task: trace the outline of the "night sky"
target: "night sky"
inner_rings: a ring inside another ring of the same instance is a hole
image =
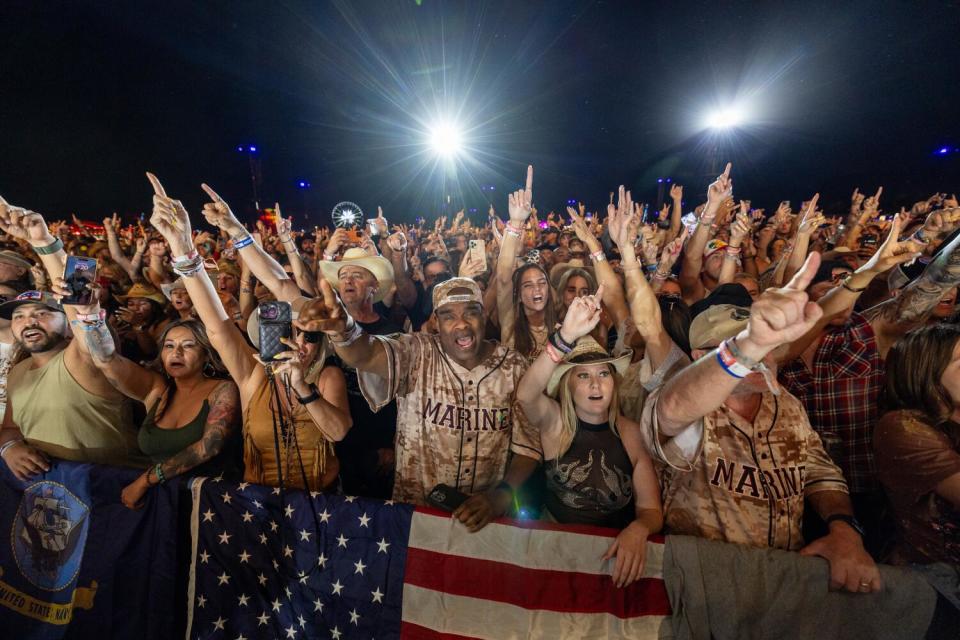
[[[118,210],[128,221],[149,208],[151,190],[142,172],[152,170],[197,216],[204,196],[198,185],[207,181],[248,218],[252,211],[249,158],[236,147],[256,145],[262,206],[279,200],[303,227],[324,222],[336,201],[354,200],[372,217],[379,203],[394,221],[435,214],[448,193],[453,207],[477,208],[482,219],[489,197],[505,216],[507,190],[522,180],[527,162],[536,165],[535,200],[540,210],[561,209],[570,197],[600,209],[616,185],[626,183],[637,199],[656,202],[659,176],[685,183],[688,211],[703,197],[714,152],[734,162],[735,194],[772,209],[781,198],[798,202],[819,190],[830,214],[844,211],[853,186],[872,191],[882,183],[887,211],[937,191],[960,192],[960,8],[957,3],[867,2],[715,3],[503,2],[415,0],[344,2],[43,2],[14,0],[3,3],[0,39],[0,195],[57,219],[73,213],[92,220]],[[424,143],[426,127],[440,116],[461,122],[470,152],[455,163],[437,162]],[[752,114],[747,124],[720,139],[702,129],[703,118],[711,105],[742,103]]]

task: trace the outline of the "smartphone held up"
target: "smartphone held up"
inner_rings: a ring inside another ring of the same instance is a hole
[[[67,259],[63,277],[71,292],[68,296],[64,297],[61,302],[65,305],[86,305],[92,302],[94,292],[90,286],[95,282],[98,264],[96,258],[92,258],[70,255]]]

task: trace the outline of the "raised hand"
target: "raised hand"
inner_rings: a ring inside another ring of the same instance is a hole
[[[378,206],[377,209],[378,214],[375,220],[375,225],[378,231],[378,235],[385,236],[389,234],[389,227],[388,222],[383,213],[382,207]]]
[[[737,337],[737,344],[747,357],[759,361],[768,353],[780,345],[790,343],[798,339],[814,326],[823,314],[822,308],[814,302],[810,302],[806,290],[820,265],[820,255],[814,251],[807,258],[803,266],[785,287],[768,289],[753,303],[747,327]]]
[[[865,196],[859,192],[859,188],[857,186],[854,190],[851,196],[851,211],[859,211],[863,203]]]
[[[406,234],[402,231],[397,231],[388,237],[386,241],[387,245],[393,253],[404,255],[406,252],[408,244]]]
[[[880,198],[884,187],[880,186],[874,196],[867,198],[863,201],[863,207],[864,211],[869,211],[874,213],[878,210]]]
[[[51,244],[54,240],[42,216],[38,213],[22,208],[11,205],[0,196],[0,227],[4,232],[17,239],[27,241],[33,246],[43,246]]]
[[[527,220],[531,214],[532,210],[532,202],[533,168],[531,164],[527,169],[527,173],[525,189],[516,191],[508,195],[508,210],[510,221],[516,226],[522,226]]]
[[[882,273],[896,266],[913,260],[920,256],[922,252],[923,245],[913,240],[907,239],[900,242],[899,237],[902,225],[901,214],[896,214],[893,219],[887,238],[870,260],[857,271],[862,272],[867,271],[877,274]]]
[[[567,311],[560,329],[560,338],[569,343],[573,343],[581,337],[586,335],[595,328],[601,318],[601,303],[603,291],[603,285],[600,286],[595,294],[574,299]]]
[[[752,231],[752,223],[748,213],[741,211],[736,217],[730,228],[730,245],[736,247],[740,247],[743,241]]]
[[[246,230],[234,215],[229,206],[211,187],[204,183],[201,187],[211,199],[211,202],[204,204],[202,213],[208,223],[224,231],[231,237],[247,234]],[[277,214],[279,217],[279,209]]]
[[[189,217],[181,202],[173,199],[167,195],[163,186],[154,174],[147,171],[146,175],[154,189],[153,204],[153,210],[150,220],[151,225],[166,239],[175,255],[185,255],[194,249]]]
[[[683,186],[678,184],[673,184],[670,189],[669,194],[672,200],[682,200],[683,194]]]
[[[708,188],[708,203],[715,208],[719,207],[722,202],[728,198],[732,197],[733,191],[733,184],[730,175],[732,163],[728,162],[725,167],[724,171]]]
[[[346,332],[349,315],[339,298],[328,281],[321,277],[318,281],[321,296],[309,301],[302,307],[297,320],[293,324],[302,331],[313,332],[321,331],[329,335],[337,336]]]
[[[102,222],[106,233],[115,233],[120,227],[120,222],[118,214],[115,211],[112,216],[107,218],[104,218]]]
[[[821,212],[815,209],[819,198],[819,192],[813,196],[809,202],[799,227],[799,233],[809,236],[825,222],[825,219]]]
[[[277,235],[280,237],[281,241],[292,240],[292,219],[280,217],[278,213],[277,223],[276,225],[277,231]],[[279,211],[279,204],[276,205],[276,210]]]
[[[685,225],[682,230],[681,235],[665,245],[661,253],[660,259],[657,269],[660,273],[667,274],[671,271],[683,248],[688,232]]]

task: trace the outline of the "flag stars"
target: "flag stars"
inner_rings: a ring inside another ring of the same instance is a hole
[[[253,516],[249,511],[246,511],[242,516],[243,521],[246,523],[252,522]]]
[[[309,542],[310,537],[312,533],[304,529],[299,532],[300,537],[301,541],[307,541]]]
[[[324,605],[323,605],[322,601],[318,598],[314,601],[314,608],[315,606],[314,612],[320,612],[322,613]]]
[[[322,553],[321,553],[318,558],[318,566],[322,568],[324,568],[328,560],[328,558]]]
[[[318,513],[320,520],[321,518],[321,523],[327,523],[332,515],[325,509],[319,514]]]
[[[259,510],[261,510],[263,507],[262,503],[257,500],[253,500],[253,505]]]
[[[331,638],[334,640],[338,640],[341,638],[342,632],[339,631],[338,627],[334,626],[331,630]]]
[[[274,496],[275,495],[280,495],[280,489],[279,487],[275,487],[272,492]]]
[[[261,544],[267,544],[268,540],[266,535],[262,533],[260,534],[259,535],[259,540]]]
[[[357,496],[348,496],[350,495],[344,497],[344,498],[347,503],[352,503],[355,501],[356,497]]]
[[[289,587],[285,587],[285,593],[287,598],[290,599],[292,596],[292,592]]]
[[[289,639],[295,638],[297,631],[296,626],[292,625],[286,629],[285,628],[286,635],[287,633],[287,638],[291,638]]]
[[[238,606],[248,606],[249,596],[245,595],[246,594],[241,594],[238,599]]]
[[[230,577],[225,571],[219,576],[218,577],[218,586],[221,586],[229,583]]]
[[[355,625],[358,626],[358,621],[360,617],[355,608],[349,614],[351,619],[350,622]]]
[[[368,527],[368,524],[371,518],[367,516],[367,512],[364,512],[363,515],[358,518],[360,526],[365,528]]]
[[[348,539],[341,533],[338,537],[337,539],[338,543],[338,547],[344,548],[348,547],[347,546]]]
[[[293,514],[294,514],[295,510],[292,506],[288,504],[285,508],[284,511],[285,514],[288,519],[292,518]]]
[[[358,574],[363,575],[363,571],[366,567],[367,566],[363,564],[362,559],[361,559],[354,563],[355,569],[355,574]]]
[[[387,554],[387,551],[390,545],[385,538],[382,538],[381,541],[377,542],[378,548],[378,553],[382,553]]]
[[[285,545],[283,548],[283,553],[284,557],[292,557],[293,553],[293,551],[289,546]]]
[[[219,630],[224,631],[224,625],[227,619],[218,616],[217,620],[213,621],[214,626],[214,630]]]
[[[280,602],[279,598],[277,598],[271,603],[273,612],[274,611],[279,612],[281,607],[282,607],[282,603]]]
[[[275,521],[271,520],[270,522],[270,526],[271,532],[276,532],[278,529],[278,525]]]
[[[340,595],[340,593],[343,589],[343,585],[341,584],[339,580],[336,581],[336,582],[331,585],[333,590],[333,595]]]
[[[387,506],[391,506],[395,504],[395,501],[391,499],[392,500],[388,500],[384,501],[384,505]]]
[[[376,590],[371,592],[372,598],[372,603],[382,603],[382,599],[384,594],[380,591],[378,586]]]
[[[207,600],[202,594],[197,598],[197,604],[198,608],[204,608],[206,604]]]
[[[300,583],[305,585],[307,583],[309,576],[304,571],[300,571],[299,574],[299,581]]]
[[[269,617],[265,611],[259,616],[257,616],[258,626],[266,626],[269,621]]]
[[[209,508],[202,514],[203,516],[203,521],[206,522],[212,522],[215,514]]]
[[[239,553],[239,559],[241,563],[248,563],[249,559],[252,556],[245,550],[244,549],[240,555]]]
[[[242,633],[236,637],[235,640],[247,640],[245,636]]]
[[[221,497],[223,502],[227,504],[231,504],[232,497],[226,492],[224,492]]]
[[[238,491],[244,491],[249,485],[249,483],[245,482],[243,482],[238,485]]]
[[[220,541],[220,544],[228,544],[229,540],[232,536],[232,534],[229,534],[225,531],[218,536]]]
[[[258,577],[258,581],[261,586],[265,586],[267,582],[267,577],[261,572]]]
[[[305,628],[306,620],[301,616],[303,615],[298,615],[298,621],[301,628]]]
[[[199,555],[201,563],[205,564],[209,563],[210,554],[204,550]]]

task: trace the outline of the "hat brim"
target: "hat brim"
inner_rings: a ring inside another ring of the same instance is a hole
[[[154,293],[156,294],[136,295],[124,295],[116,296],[117,300],[123,303],[132,298],[139,298],[153,301],[163,306],[167,304],[168,300],[160,293]]]
[[[613,356],[582,363],[563,362],[555,368],[547,385],[546,392],[548,396],[555,398],[559,389],[559,385],[565,373],[571,369],[578,366],[608,364],[612,364],[619,375],[623,376],[631,363],[633,352],[632,350],[628,350],[620,356]]]
[[[0,254],[0,262],[5,262],[9,264],[14,265],[18,267],[23,268],[29,271],[33,265],[24,259],[19,257],[12,256],[10,255]]]
[[[0,305],[0,319],[10,320],[15,309],[22,305],[33,304],[44,306],[51,310],[62,313],[65,313],[64,309],[52,306],[40,300],[11,300]]]
[[[374,302],[380,302],[394,284],[394,275],[392,266],[389,261],[381,256],[371,256],[363,258],[358,258],[332,262],[323,260],[318,263],[321,274],[325,280],[329,282],[333,289],[339,292],[339,271],[343,268],[349,266],[361,267],[369,271],[376,279],[378,283],[377,291],[374,297]]]
[[[253,310],[247,321],[247,337],[254,348],[259,349],[259,306]],[[298,318],[299,312],[310,299],[302,296],[293,300],[291,304],[291,316],[294,321]]]
[[[568,271],[575,270],[582,270],[590,274],[596,282],[596,273],[595,268],[591,265],[586,265],[580,266],[567,263],[557,263],[550,269],[549,280],[552,287],[558,294],[562,293],[557,290],[563,277]]]

